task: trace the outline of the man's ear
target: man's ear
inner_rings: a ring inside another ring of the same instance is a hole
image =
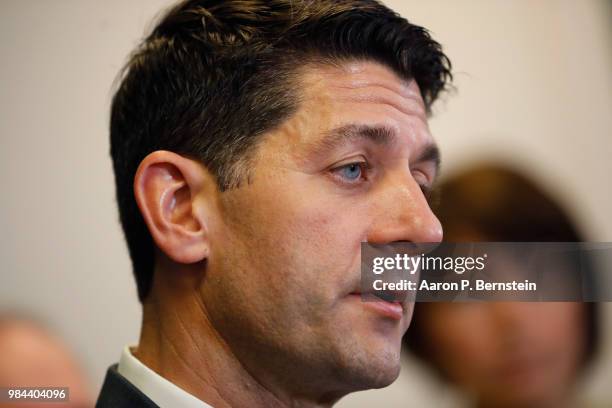
[[[206,225],[206,212],[195,206],[196,200],[204,190],[210,191],[205,184],[215,182],[207,170],[198,162],[168,151],[156,151],[146,156],[139,166],[134,179],[134,192],[136,201],[153,239],[159,249],[175,262],[186,264],[196,263],[208,258],[210,246]]]

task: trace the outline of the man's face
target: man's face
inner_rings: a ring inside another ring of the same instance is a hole
[[[352,62],[339,67],[309,67],[302,76],[302,102],[297,112],[281,126],[263,137],[254,154],[251,180],[239,188],[219,194],[215,216],[208,226],[211,249],[204,283],[201,287],[202,301],[213,325],[247,369],[261,378],[282,381],[304,392],[323,390],[331,394],[388,385],[399,373],[401,339],[411,320],[412,304],[404,304],[398,314],[393,305],[362,302],[360,296],[360,246],[361,242],[388,243],[399,241],[438,242],[442,236],[441,226],[430,209],[422,189],[430,187],[437,173],[437,158],[433,140],[428,130],[424,105],[416,82],[404,82],[388,68],[373,62]]]

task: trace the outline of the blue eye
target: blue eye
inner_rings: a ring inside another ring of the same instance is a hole
[[[363,177],[364,167],[366,164],[362,162],[356,162],[354,163],[350,163],[346,165],[339,167],[335,170],[341,177],[349,181],[354,181],[358,180]]]

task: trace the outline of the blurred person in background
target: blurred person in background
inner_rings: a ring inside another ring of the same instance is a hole
[[[0,407],[18,407],[23,408],[46,407],[88,407],[93,406],[93,398],[84,373],[65,343],[39,324],[33,321],[10,315],[0,316],[0,387],[20,388],[29,387],[37,387],[44,388],[55,387],[68,388],[69,396],[69,402],[29,401],[0,402]]]
[[[416,304],[413,321],[404,339],[405,346],[415,355],[430,366],[442,379],[455,386],[478,408],[557,408],[581,406],[577,400],[576,387],[582,373],[594,356],[597,340],[597,308],[595,303],[559,302],[530,303],[526,302],[433,302]],[[569,242],[582,241],[582,236],[566,212],[546,193],[525,177],[511,170],[491,165],[480,165],[453,177],[441,184],[439,190],[441,200],[436,212],[445,230],[444,240],[448,242]]]

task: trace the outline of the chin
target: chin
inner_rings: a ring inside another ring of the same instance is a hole
[[[399,322],[386,318],[382,318],[376,314],[368,312],[364,313],[361,299],[356,298],[345,303],[348,312],[338,319],[329,331],[334,333],[329,347],[325,352],[328,356],[327,363],[334,361],[332,369],[334,376],[348,392],[358,391],[375,388],[383,388],[394,382],[399,375],[401,366],[400,362],[401,342],[402,336],[407,328],[409,319],[412,312],[412,306],[408,309],[403,321]]]
[[[398,363],[395,367],[387,367],[387,369],[383,371],[379,371],[376,376],[372,377],[368,388],[383,388],[388,386],[394,382],[399,376],[401,367]]]
[[[370,349],[363,353],[354,353],[349,361],[349,364],[344,367],[340,371],[343,377],[343,381],[351,388],[351,392],[369,389],[386,387],[395,381],[399,375],[401,366],[399,355],[399,350]]]
[[[400,366],[390,368],[386,366],[384,370],[378,370],[373,367],[366,372],[359,373],[358,375],[353,375],[353,380],[350,385],[352,391],[357,391],[382,388],[386,387],[393,383],[398,378],[400,371]]]

